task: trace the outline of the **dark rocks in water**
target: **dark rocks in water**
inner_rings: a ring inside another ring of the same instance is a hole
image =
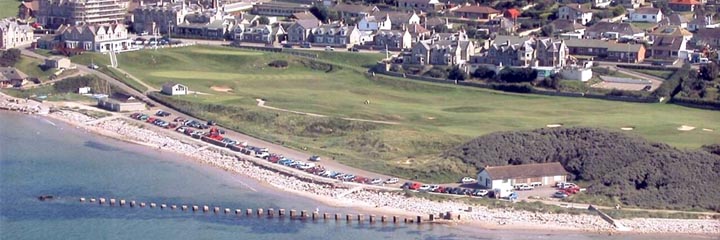
[[[54,196],[50,195],[40,195],[42,196],[38,196],[38,200],[43,201],[50,200],[54,199]]]

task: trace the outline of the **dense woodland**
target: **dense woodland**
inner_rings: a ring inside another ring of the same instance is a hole
[[[555,128],[521,132],[501,132],[485,135],[444,153],[445,158],[457,158],[468,164],[472,164],[479,170],[488,165],[496,166],[500,165],[538,163],[560,161],[574,180],[588,183],[588,193],[616,198],[626,204],[648,208],[693,209],[699,208],[720,211],[720,184],[720,155],[713,155],[710,151],[717,151],[718,146],[706,146],[704,150],[688,151],[680,150],[665,144],[648,142],[638,137],[627,135],[623,133],[591,128]]]

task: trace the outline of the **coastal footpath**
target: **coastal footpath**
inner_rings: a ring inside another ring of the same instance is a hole
[[[346,186],[315,181],[311,179],[280,172],[257,163],[257,159],[190,139],[175,138],[143,127],[127,121],[125,117],[119,115],[98,119],[70,110],[56,110],[46,115],[50,118],[62,121],[81,129],[94,133],[147,146],[151,148],[177,153],[203,163],[252,178],[280,190],[307,197],[334,206],[351,207],[362,211],[390,215],[413,216],[451,212],[462,215],[462,223],[470,224],[492,229],[531,229],[606,232],[614,232],[616,229],[596,215],[590,214],[573,215],[569,214],[538,213],[511,209],[491,209],[483,206],[473,205],[457,201],[448,201],[438,202],[422,198],[408,197],[401,192],[393,192],[364,189],[349,192]],[[617,220],[625,229],[635,233],[715,234],[720,234],[720,221],[709,219],[674,219],[636,218]],[[10,103],[16,109],[23,109],[23,100],[9,99],[3,96],[0,100],[0,108],[8,109]],[[38,109],[48,108],[34,105]]]

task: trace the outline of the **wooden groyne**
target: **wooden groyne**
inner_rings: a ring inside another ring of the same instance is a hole
[[[167,211],[186,212],[192,214],[206,214],[267,219],[287,219],[301,221],[344,222],[362,224],[393,224],[397,225],[402,224],[430,224],[447,223],[451,221],[459,220],[459,215],[449,213],[430,214],[426,216],[417,216],[413,217],[392,215],[393,216],[357,213],[336,213],[291,209],[287,210],[283,208],[278,209],[274,208],[231,208],[218,206],[191,204],[176,204],[153,202],[145,202],[134,200],[129,200],[117,198],[96,197],[82,197],[77,198],[80,203],[112,207],[117,207],[141,209],[158,209],[162,211]]]

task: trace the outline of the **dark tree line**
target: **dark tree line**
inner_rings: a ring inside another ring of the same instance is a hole
[[[622,133],[590,128],[560,128],[556,129],[545,129],[523,132],[499,132],[480,137],[444,153],[444,157],[461,159],[464,163],[473,165],[479,170],[487,165],[496,166],[500,165],[554,162],[560,162],[574,179],[589,182],[588,193],[616,197],[627,204],[642,207],[680,209],[700,208],[720,211],[720,185],[716,184],[720,179],[720,156],[709,153],[717,151],[717,146],[706,146],[707,151],[685,151],[664,144],[648,142],[640,138],[627,135]]]

